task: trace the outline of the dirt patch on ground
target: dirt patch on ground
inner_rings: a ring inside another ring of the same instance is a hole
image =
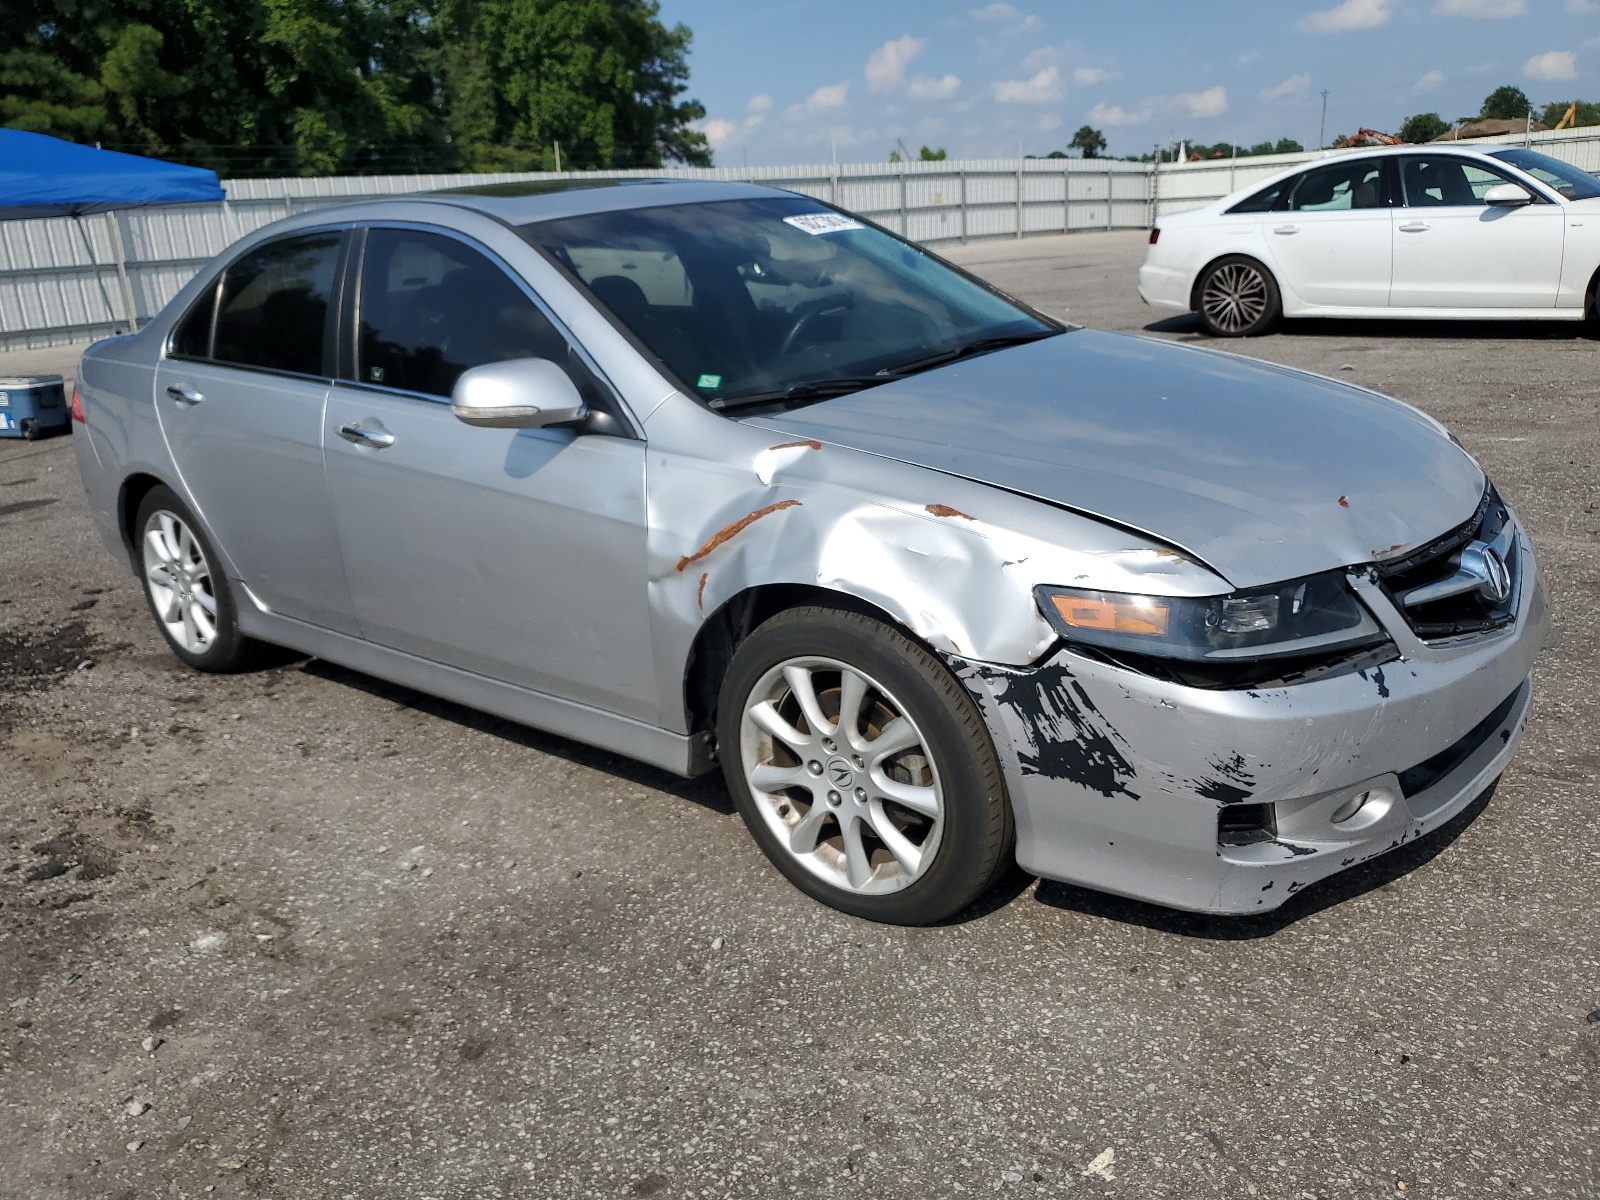
[[[0,633],[0,695],[19,695],[33,693],[54,685],[85,662],[93,663],[93,655],[101,649],[100,639],[78,619],[51,628]]]

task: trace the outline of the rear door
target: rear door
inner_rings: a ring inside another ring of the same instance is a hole
[[[1533,190],[1481,160],[1436,153],[1403,156],[1401,163],[1404,207],[1396,212],[1395,265],[1391,304],[1396,308],[1473,309],[1554,308],[1559,293],[1565,220],[1562,206],[1541,197],[1521,207],[1490,207],[1482,198],[1490,188],[1507,182]]]
[[[1382,158],[1345,159],[1303,172],[1279,208],[1265,215],[1262,229],[1280,284],[1309,305],[1346,308],[1380,308],[1388,305],[1392,264],[1392,230],[1386,174]]]
[[[232,263],[178,325],[157,373],[155,402],[161,425],[187,495],[248,591],[275,613],[348,633],[355,630],[323,468],[322,427],[331,374],[337,284],[346,233],[335,229],[289,235],[254,248]]]
[[[376,226],[367,232],[359,262],[352,367],[334,388],[327,413],[327,470],[355,609],[365,638],[424,658],[648,721],[659,716],[646,601],[644,451],[607,388],[519,280],[481,248],[442,230]],[[527,357],[547,358],[563,365],[591,407],[610,414],[590,429],[481,429],[463,424],[450,412],[449,395],[458,375],[474,365]]]

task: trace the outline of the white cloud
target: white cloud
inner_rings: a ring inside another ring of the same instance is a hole
[[[1010,80],[996,81],[992,86],[995,100],[1001,103],[1036,104],[1052,103],[1062,98],[1062,86],[1059,68],[1050,65],[1026,80]]]
[[[1548,81],[1570,80],[1576,76],[1575,54],[1571,51],[1552,51],[1547,53],[1530,57],[1523,66],[1524,73],[1530,78]]]
[[[815,113],[842,107],[846,99],[849,85],[848,81],[837,84],[819,87],[799,106],[808,112]]]
[[[1260,92],[1261,99],[1268,101],[1278,100],[1304,93],[1308,90],[1311,82],[1309,74],[1301,73],[1288,77],[1276,85],[1265,89]]]
[[[1040,28],[1041,24],[1036,16],[1022,13],[1009,3],[996,2],[979,9],[970,10],[969,15],[976,20],[1001,26],[1009,32],[1031,31]]]
[[[1094,67],[1078,67],[1073,72],[1073,82],[1080,87],[1091,87],[1106,82],[1121,78],[1121,73],[1102,68]]]
[[[1054,113],[1046,113],[1040,115],[1037,122],[1037,128],[1044,133],[1059,128],[1062,123],[1061,117]]]
[[[1427,92],[1436,90],[1444,83],[1446,76],[1441,70],[1433,69],[1421,76],[1413,87],[1416,92]]]
[[[1059,65],[1061,58],[1061,52],[1056,48],[1048,45],[1039,47],[1028,54],[1022,61],[1022,70],[1030,74],[1034,73],[1052,65]]]
[[[1228,103],[1225,88],[1219,85],[1201,92],[1180,93],[1176,98],[1177,102],[1186,109],[1191,117],[1203,119],[1219,116],[1228,110]]]
[[[961,86],[961,80],[953,74],[948,74],[938,79],[925,76],[914,77],[908,84],[908,93],[913,99],[927,101],[940,101],[947,100],[954,96]]]
[[[1300,26],[1304,32],[1315,34],[1337,33],[1374,28],[1387,24],[1391,16],[1391,0],[1345,0],[1332,9],[1312,13],[1301,21]]]
[[[713,150],[722,148],[738,131],[738,125],[732,121],[719,118],[715,118],[705,122],[701,128],[705,135],[709,144]]]
[[[1120,106],[1110,105],[1101,102],[1096,104],[1089,114],[1089,119],[1094,125],[1117,126],[1141,124],[1149,121],[1153,115],[1152,109],[1148,106],[1135,111],[1126,110]]]
[[[752,98],[747,104],[747,112],[751,115],[763,115],[771,110],[773,103],[772,97],[768,94],[763,93]]]
[[[1526,0],[1438,0],[1433,9],[1434,13],[1440,16],[1473,19],[1485,19],[1506,18],[1524,15],[1527,11]]]
[[[904,85],[905,70],[926,48],[927,42],[908,34],[898,39],[888,41],[870,53],[865,69],[865,76],[872,91],[879,92],[888,92],[896,90]]]

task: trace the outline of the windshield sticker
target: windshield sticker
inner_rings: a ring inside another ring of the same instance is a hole
[[[704,389],[713,390],[721,387],[722,380],[722,376],[718,374],[701,374],[698,379],[696,387],[700,389]]]
[[[865,228],[861,223],[838,213],[828,212],[818,212],[782,218],[785,223],[814,236],[818,235]]]

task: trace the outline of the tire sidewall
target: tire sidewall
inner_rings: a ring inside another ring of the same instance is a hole
[[[1209,336],[1220,338],[1234,338],[1259,336],[1268,332],[1276,325],[1282,314],[1281,292],[1271,271],[1259,260],[1243,254],[1222,257],[1209,264],[1203,272],[1195,291],[1195,310],[1204,329]],[[1246,265],[1259,272],[1265,283],[1267,294],[1267,305],[1261,317],[1251,325],[1239,331],[1223,330],[1213,325],[1203,308],[1203,295],[1211,276],[1227,265]]]
[[[247,657],[249,643],[239,630],[236,605],[231,586],[208,534],[192,512],[169,487],[161,485],[151,489],[141,500],[134,521],[134,552],[135,568],[146,603],[158,630],[171,651],[188,666],[206,672],[229,672],[239,669]],[[199,544],[210,570],[213,594],[217,602],[216,623],[217,635],[205,653],[197,654],[176,643],[168,633],[157,609],[145,575],[144,538],[151,516],[160,511],[169,512],[182,521]]]
[[[1011,829],[1003,781],[986,726],[966,691],[937,660],[892,628],[869,618],[824,607],[786,611],[763,625],[741,644],[725,677],[719,705],[718,742],[727,784],[743,821],[765,854],[792,883],[814,899],[859,917],[894,924],[925,924],[945,918],[980,896],[1009,860]],[[891,690],[923,733],[944,793],[944,827],[932,866],[910,886],[888,895],[863,896],[829,885],[806,869],[781,845],[757,806],[745,775],[740,747],[743,715],[751,690],[772,667],[785,660],[807,657],[827,657],[855,666]],[[997,837],[991,828],[996,803],[1004,810],[1004,832]],[[941,672],[949,688],[941,688],[927,672]]]

